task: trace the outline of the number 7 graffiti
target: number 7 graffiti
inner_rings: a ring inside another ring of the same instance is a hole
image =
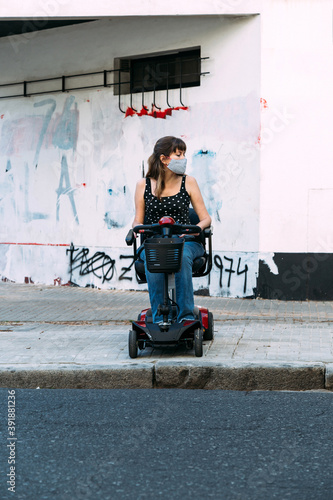
[[[45,100],[35,103],[33,107],[41,107],[46,105],[50,105],[46,112],[40,135],[36,149],[35,155],[33,163],[37,169],[41,149],[45,136],[46,132],[56,107],[56,103],[55,99],[45,99]]]

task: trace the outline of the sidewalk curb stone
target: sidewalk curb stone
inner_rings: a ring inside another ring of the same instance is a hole
[[[143,389],[152,388],[152,363],[129,363],[125,365],[117,364],[102,366],[88,366],[90,365],[78,366],[67,365],[59,366],[20,366],[20,365],[4,367],[0,368],[0,387],[32,388],[77,389],[81,388],[88,389],[109,389],[113,388],[122,389]]]
[[[325,389],[333,391],[333,363],[330,363],[326,364],[325,383]]]
[[[164,388],[249,391],[254,390],[300,390],[333,389],[333,364],[331,364],[327,387],[327,375],[325,384],[325,365],[321,363],[277,363],[273,364],[257,363],[213,363],[205,360],[199,365],[193,362],[159,361],[155,364],[149,363],[139,363],[117,364],[105,366],[72,366],[68,365],[60,366],[14,366],[3,367],[0,371],[0,387],[72,389],[84,388],[105,389],[131,389]]]
[[[213,389],[249,391],[254,390],[302,390],[325,389],[325,363],[302,363],[298,362],[292,363],[241,363],[237,362],[231,363],[220,363],[202,362],[200,366],[193,363],[178,363],[174,361],[159,361],[155,368],[155,383],[157,388],[170,388],[174,387],[190,389]]]

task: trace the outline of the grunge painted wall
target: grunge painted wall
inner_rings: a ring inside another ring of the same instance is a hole
[[[0,64],[7,69],[1,76],[1,83],[73,74],[113,68],[113,57],[118,57],[200,45],[202,56],[210,56],[201,69],[211,73],[202,79],[201,87],[183,90],[183,101],[190,109],[174,111],[164,119],[136,115],[125,118],[118,108],[118,97],[113,95],[112,88],[41,95],[32,97],[0,100],[0,211],[2,223],[0,229],[0,273],[2,278],[18,282],[66,283],[71,281],[81,286],[94,285],[103,288],[143,288],[136,283],[129,250],[123,242],[134,216],[133,198],[136,182],[142,175],[142,162],[147,169],[147,160],[157,139],[164,135],[182,136],[187,144],[188,172],[197,178],[213,221],[214,233],[214,269],[209,278],[195,280],[196,287],[214,295],[253,296],[258,268],[259,152],[249,150],[249,145],[257,143],[260,127],[260,21],[257,15],[244,18],[200,17],[103,20],[76,26],[39,32],[30,39],[0,40]],[[179,106],[179,91],[170,91],[169,100],[173,106]],[[166,106],[165,92],[156,93],[157,103],[163,110]],[[142,100],[140,95],[133,99],[133,107],[140,109]],[[125,110],[130,101],[124,96],[121,104]],[[150,106],[153,96],[147,93],[145,104]]]
[[[272,0],[263,3],[262,18],[262,68],[261,93],[265,103],[261,120],[261,163],[260,182],[261,190],[260,213],[260,257],[258,290],[261,297],[266,298],[302,300],[333,300],[332,260],[333,248],[333,227],[330,222],[333,215],[333,175],[332,124],[333,102],[332,16],[333,2],[329,0],[309,1],[283,0]]]

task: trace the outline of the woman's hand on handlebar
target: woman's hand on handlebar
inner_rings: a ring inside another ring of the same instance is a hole
[[[199,236],[201,232],[201,230],[200,226],[190,226],[188,230],[187,228],[187,232],[185,232],[179,235],[179,237],[192,236],[197,237],[195,236]],[[199,229],[200,231],[198,232],[192,232],[196,230]]]
[[[181,234],[178,236],[182,238],[188,236],[193,236],[195,237],[200,235],[200,233],[195,233],[187,234],[189,233],[185,233]]]
[[[189,226],[185,225],[184,227],[180,226],[181,233],[180,235],[181,237],[186,236],[197,236],[201,233],[201,229],[200,226],[195,225],[191,225]]]
[[[137,238],[138,236],[138,232],[134,231],[134,228],[132,229],[134,238]],[[138,226],[134,227],[137,228],[137,227]]]
[[[133,233],[135,234],[135,238],[139,236],[139,233],[144,233],[147,235],[151,235],[157,232],[155,228],[160,229],[160,228],[159,224],[154,224],[148,225],[142,224],[138,224],[134,226],[133,227]]]

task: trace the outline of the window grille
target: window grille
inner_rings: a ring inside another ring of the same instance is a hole
[[[169,90],[174,89],[179,89],[180,95],[180,104],[184,106],[182,99],[182,88],[200,86],[201,75],[205,75],[209,72],[201,72],[201,61],[209,57],[201,58],[201,51],[200,47],[195,47],[167,52],[147,55],[141,55],[123,58],[116,58],[114,61],[114,67],[118,69],[119,73],[115,75],[118,80],[118,85],[114,85],[114,94],[131,95],[131,108],[132,106],[132,94],[142,93],[142,102],[144,107],[144,93],[149,92],[154,92],[154,105],[159,109],[156,105],[155,100],[155,92],[165,90],[166,92],[166,100],[169,107]]]

